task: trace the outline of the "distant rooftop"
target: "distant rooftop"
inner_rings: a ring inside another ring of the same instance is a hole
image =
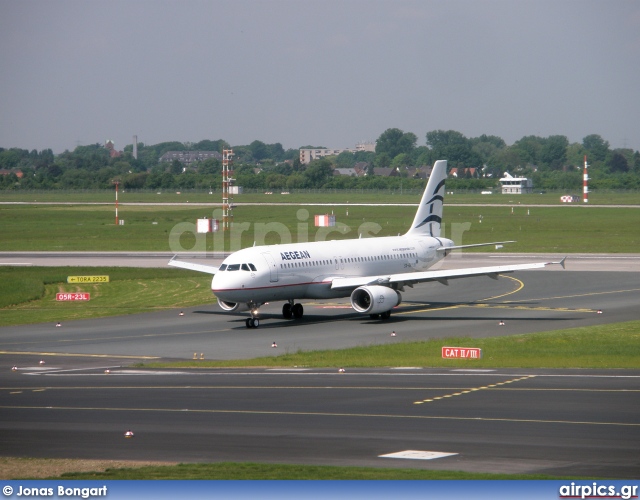
[[[300,148],[300,162],[303,164],[307,164],[312,161],[327,156],[336,156],[343,152],[347,152],[354,153],[364,151],[375,152],[375,143],[367,142],[362,142],[357,144],[355,148],[336,149],[322,148]]]
[[[170,162],[177,160],[182,163],[188,165],[192,163],[212,158],[222,160],[222,154],[216,151],[168,151],[160,158],[159,162]]]

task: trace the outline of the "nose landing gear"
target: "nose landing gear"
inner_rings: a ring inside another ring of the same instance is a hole
[[[246,319],[245,323],[247,328],[258,328],[260,323],[258,316],[258,308],[260,304],[248,303],[250,311],[251,317]]]
[[[259,326],[259,318],[250,317],[252,318],[246,318],[246,327],[249,328],[258,328]]]
[[[283,318],[288,319],[298,319],[302,318],[304,313],[304,309],[301,303],[296,303],[292,300],[290,300],[283,305],[282,312]],[[246,319],[245,323],[247,328],[258,328],[260,324],[260,321],[258,317],[258,311],[257,307],[252,307],[250,310],[251,317]]]

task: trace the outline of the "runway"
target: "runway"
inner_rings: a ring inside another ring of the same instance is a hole
[[[388,467],[621,478],[636,478],[640,467],[637,449],[640,442],[640,425],[637,414],[640,373],[627,371],[545,370],[501,370],[475,373],[471,370],[350,370],[341,374],[334,370],[187,370],[157,371],[114,368],[107,376],[102,368],[65,370],[51,367],[46,370],[26,369],[9,380],[3,376],[1,440],[3,454],[11,456],[60,457],[198,462],[241,461],[320,465]],[[134,431],[133,439],[123,437],[126,430]]]
[[[199,462],[234,461],[392,467],[631,478],[640,472],[637,450],[640,443],[640,370],[566,370],[520,369],[482,370],[430,369],[428,358],[423,366],[339,371],[295,369],[277,370],[155,370],[134,368],[134,362],[156,359],[191,359],[195,353],[207,359],[237,359],[291,352],[459,336],[481,337],[532,332],[639,319],[640,283],[637,273],[561,271],[518,272],[496,281],[486,278],[452,281],[449,286],[426,284],[409,291],[388,322],[370,320],[348,309],[348,299],[332,302],[305,302],[305,317],[300,321],[282,320],[279,304],[264,305],[260,329],[246,330],[243,316],[226,315],[213,304],[185,310],[183,317],[172,311],[63,323],[0,328],[0,440],[4,456],[61,457]],[[419,452],[438,452],[446,455],[427,460]],[[382,457],[404,451],[412,458]],[[135,439],[124,439],[126,429],[135,431]]]

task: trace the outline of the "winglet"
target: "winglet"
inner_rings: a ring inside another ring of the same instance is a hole
[[[553,262],[548,262],[547,265],[558,265],[562,266],[563,269],[566,269],[565,264],[565,263],[567,256],[566,256],[559,261]]]

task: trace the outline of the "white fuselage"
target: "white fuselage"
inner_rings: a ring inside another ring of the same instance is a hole
[[[308,298],[323,299],[349,296],[355,287],[348,289],[331,289],[332,279],[377,275],[409,273],[426,270],[444,257],[445,253],[435,249],[454,245],[451,240],[423,235],[405,235],[394,237],[383,237],[251,247],[237,251],[224,260],[218,273],[213,276],[212,290],[219,300],[237,303],[250,303],[257,306],[270,301]]]

